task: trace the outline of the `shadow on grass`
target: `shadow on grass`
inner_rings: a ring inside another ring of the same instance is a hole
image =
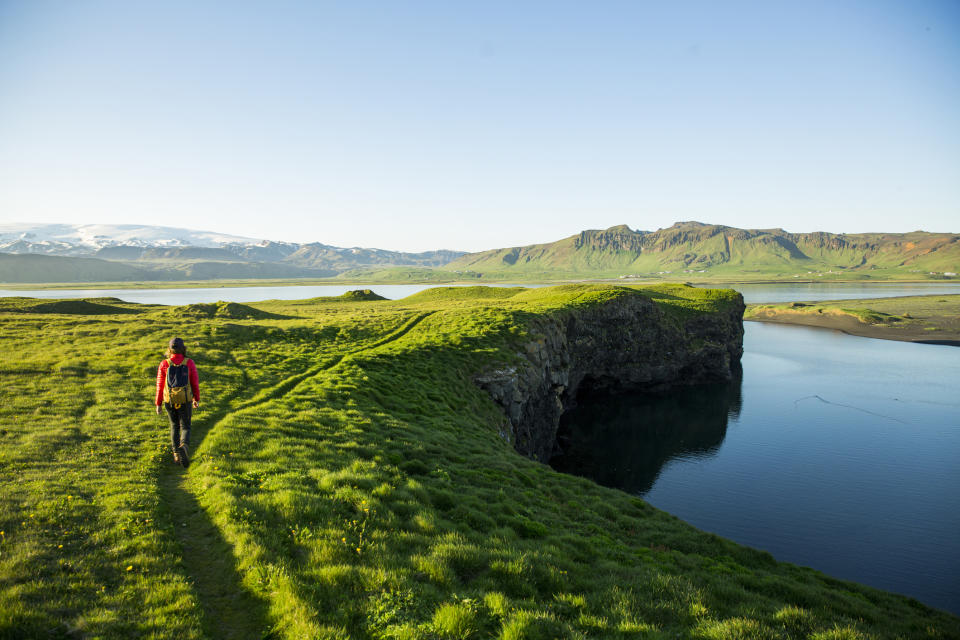
[[[181,552],[182,570],[190,580],[195,595],[203,611],[203,629],[206,637],[230,639],[261,639],[273,637],[267,602],[258,597],[244,586],[232,545],[224,539],[219,529],[191,491],[186,470],[171,463],[170,454],[166,454],[167,466],[160,477],[159,490]],[[200,424],[192,423],[190,451],[198,451],[207,433],[232,412],[230,408],[239,395],[239,390],[224,400],[222,408],[201,417]],[[246,387],[246,373],[240,389]]]
[[[174,531],[174,536],[181,549],[182,570],[191,581],[195,595],[203,611],[203,629],[207,637],[236,639],[267,638],[272,635],[267,603],[252,593],[243,585],[232,546],[224,540],[219,529],[186,486],[188,481],[182,470],[171,466],[161,479],[160,488]]]

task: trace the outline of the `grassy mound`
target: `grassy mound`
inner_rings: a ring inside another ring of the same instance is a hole
[[[362,290],[358,290],[348,291],[341,295],[340,298],[346,301],[375,301],[386,300],[386,298],[375,293],[369,289],[364,289]]]
[[[115,306],[115,303],[125,304],[117,298],[68,299],[42,300],[33,298],[17,297],[0,298],[0,312],[17,313],[49,314],[88,315],[123,314],[137,313],[137,310],[126,306]]]
[[[338,296],[322,296],[313,298],[294,301],[284,301],[285,306],[298,308],[307,307],[311,307],[322,304],[331,305],[335,306],[347,302],[375,302],[388,300],[369,289],[348,291]]]
[[[286,317],[281,315],[261,310],[248,305],[231,302],[219,301],[214,303],[198,303],[186,305],[177,308],[177,313],[198,318],[250,319],[277,319]]]
[[[855,317],[861,322],[867,324],[877,324],[881,325],[888,324],[892,324],[904,321],[906,318],[899,316],[864,308],[842,308],[839,312]]]
[[[307,638],[873,638],[960,637],[960,620],[914,601],[775,561],[770,555],[703,533],[625,493],[561,474],[516,454],[497,432],[504,416],[472,380],[476,373],[511,358],[531,340],[530,321],[577,304],[597,304],[622,295],[660,296],[660,307],[696,314],[725,307],[734,297],[681,287],[654,291],[592,286],[532,291],[498,299],[495,292],[435,293],[436,299],[308,304],[276,301],[256,305],[271,316],[243,325],[217,315],[199,316],[186,327],[167,312],[148,308],[129,318],[12,314],[0,316],[6,346],[19,356],[0,365],[0,608],[0,637]],[[170,463],[164,422],[152,413],[153,379],[167,339],[174,330],[183,336],[200,370],[203,404],[195,416],[192,466],[186,472]]]

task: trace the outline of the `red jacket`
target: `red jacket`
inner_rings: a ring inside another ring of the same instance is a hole
[[[166,359],[160,363],[157,374],[156,385],[156,406],[160,406],[163,402],[163,394],[169,363]],[[194,400],[199,402],[200,397],[198,372],[194,363],[191,359],[187,359],[187,364],[190,384],[192,391]],[[180,365],[186,357],[180,354],[174,354],[171,358],[174,364]]]

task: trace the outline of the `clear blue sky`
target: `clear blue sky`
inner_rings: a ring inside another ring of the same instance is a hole
[[[622,224],[649,231],[683,220],[795,231],[960,231],[960,1],[671,2],[180,2],[0,0],[0,221],[165,224],[273,239],[407,250],[442,248],[473,250],[549,241],[586,229]]]

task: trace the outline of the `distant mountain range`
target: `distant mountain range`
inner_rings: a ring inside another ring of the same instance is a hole
[[[343,248],[317,243],[286,243],[176,228],[135,225],[0,225],[0,282],[178,281],[187,280],[329,277],[376,280],[512,279],[597,277],[786,279],[794,277],[867,278],[953,278],[960,269],[960,235],[928,232],[847,234],[787,232],[781,229],[748,230],[696,222],[679,222],[664,230],[640,231],[621,225],[602,230],[587,230],[555,242],[470,253],[439,251],[408,253],[366,248]]]
[[[361,247],[343,248],[317,243],[276,242],[218,233],[177,228],[135,225],[0,224],[0,282],[77,282],[104,281],[332,277],[354,269],[399,267],[428,268],[441,266],[461,256],[463,252],[441,250],[418,253],[408,253]]]
[[[781,229],[750,230],[693,222],[679,222],[668,228],[652,232],[631,230],[626,224],[601,230],[590,230],[550,243],[492,250],[464,255],[443,267],[448,270],[517,275],[574,274],[641,276],[692,273],[720,276],[805,276],[812,272],[841,272],[852,275],[881,271],[891,276],[956,274],[960,269],[960,235],[918,231],[904,234],[882,233],[848,234],[816,233],[789,233]]]

